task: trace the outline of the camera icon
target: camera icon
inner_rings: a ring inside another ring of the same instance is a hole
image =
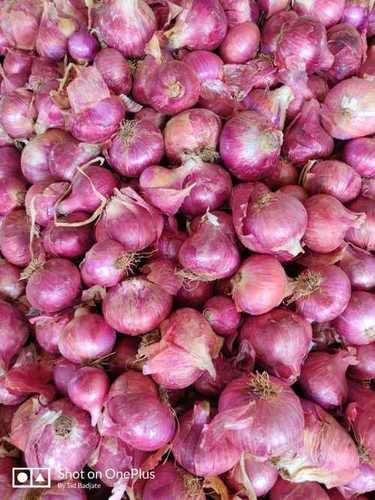
[[[49,488],[51,485],[50,468],[23,468],[12,468],[12,487],[15,488]]]

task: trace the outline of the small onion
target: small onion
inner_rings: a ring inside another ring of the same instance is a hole
[[[70,55],[73,59],[79,63],[90,62],[93,60],[99,48],[98,40],[92,34],[85,30],[81,29],[70,36],[68,40],[68,51]]]
[[[293,11],[289,10],[290,11],[282,11],[275,14],[271,18],[267,19],[262,30],[261,37],[261,44],[262,52],[266,54],[274,54],[276,51],[278,43],[285,29],[288,29],[288,26],[292,24],[297,18],[297,14]]]
[[[12,137],[18,139],[24,139],[32,136],[34,129],[34,121],[36,118],[36,112],[33,99],[33,96],[31,92],[23,88],[21,89],[17,89],[8,94],[3,96],[0,102],[0,109],[1,123],[6,133]]]
[[[68,186],[69,186],[67,182],[61,182],[51,183],[48,181],[41,181],[33,184],[28,190],[26,194],[25,201],[26,214],[30,217],[30,220],[43,227],[48,225],[53,220],[56,213],[56,204],[57,202],[67,190]]]
[[[361,29],[367,27],[367,24],[369,12],[369,3],[365,0],[345,0],[345,6],[341,22],[344,22],[353,26],[356,28]],[[367,36],[372,36],[369,32]]]
[[[51,315],[37,316],[30,319],[29,321],[34,325],[36,338],[40,346],[46,351],[53,354],[59,353],[58,347],[58,343],[63,329],[73,317],[73,313],[71,309],[68,309],[59,313]]]
[[[239,326],[241,318],[240,314],[237,310],[233,301],[228,297],[220,295],[217,295],[212,297],[204,304],[203,315],[217,334],[223,336],[228,336],[234,334]]]
[[[224,63],[229,64],[240,64],[245,63],[254,57],[258,49],[260,41],[260,32],[258,26],[254,23],[249,21],[237,25],[229,29],[219,49],[219,52]]]
[[[3,256],[7,261],[16,266],[24,267],[28,265],[30,261],[30,228],[25,211],[20,208],[9,213],[4,219],[0,227],[0,249]]]
[[[220,57],[214,53],[204,50],[195,50],[187,53],[182,56],[182,61],[189,65],[194,71],[201,83],[203,83],[208,80],[221,80],[223,77],[223,68],[224,64]]]
[[[356,213],[360,212],[365,214],[365,219],[363,224],[349,228],[345,238],[348,241],[366,250],[371,251],[375,251],[375,204],[374,200],[361,196],[349,205],[349,209]]]
[[[278,473],[276,467],[267,461],[258,461],[251,456],[250,454],[246,453],[237,465],[225,475],[226,482],[231,486],[233,490],[242,494],[243,490],[250,494],[253,493],[258,497],[265,495],[273,488],[278,477]]]
[[[337,264],[348,276],[353,289],[357,290],[372,291],[375,287],[375,256],[368,252],[350,245],[348,245],[345,249],[344,253]]]
[[[0,259],[0,296],[8,299],[15,300],[20,297],[23,293],[25,288],[25,284],[20,278],[20,270],[15,266],[4,259]]]
[[[33,62],[33,56],[31,52],[17,49],[10,49],[6,54],[3,61],[3,67],[4,71],[7,76],[23,73],[29,75],[31,71],[31,67]]]
[[[375,340],[375,295],[371,293],[363,291],[354,291],[349,302],[348,306],[342,314],[334,321],[334,325],[340,335],[346,343],[356,345],[364,345],[369,344]]]
[[[108,47],[100,50],[95,57],[94,63],[95,65],[102,75],[105,82],[111,91],[117,94],[128,94],[131,89],[132,81],[131,69],[127,61],[121,53],[121,52],[113,48]]]
[[[343,16],[345,4],[345,0],[330,0],[327,2],[323,2],[320,0],[313,0],[309,2],[305,2],[304,0],[296,0],[293,4],[293,9],[299,16],[308,16],[320,22],[327,27],[337,24]]]
[[[345,143],[343,152],[345,161],[350,165],[363,177],[375,177],[375,138],[364,137],[364,138],[353,139]]]

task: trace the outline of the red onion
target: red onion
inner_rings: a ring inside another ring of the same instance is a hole
[[[70,36],[68,40],[68,50],[70,55],[73,59],[79,63],[91,62],[94,58],[99,49],[99,45],[97,39],[88,31],[81,29]]]
[[[192,233],[185,241],[182,245],[179,251],[178,258],[180,264],[184,268],[182,272],[190,279],[199,279],[209,281],[223,278],[231,276],[236,272],[240,264],[240,257],[238,249],[234,241],[233,234],[234,231],[228,232],[226,225],[226,218],[232,226],[231,217],[223,212],[208,213],[199,220],[195,219],[193,222],[194,226]]]
[[[355,478],[351,481],[345,485],[339,488],[339,490],[342,494],[344,498],[363,498],[363,500],[366,500],[367,497],[358,496],[360,493],[364,493],[371,492],[375,489],[375,471],[371,464],[364,463],[360,463],[360,474]]]
[[[208,80],[221,80],[223,77],[223,68],[224,64],[220,57],[213,53],[208,51],[202,50],[196,50],[191,52],[187,52],[182,58],[182,61],[189,65],[194,71],[201,83],[203,83]]]
[[[138,177],[144,169],[151,165],[158,164],[162,159],[164,152],[164,148],[163,137],[158,127],[148,120],[126,120],[121,126],[116,136],[112,139],[107,152],[107,158],[110,165],[123,176],[132,177]]]
[[[301,370],[300,383],[303,393],[311,400],[317,403],[325,409],[332,409],[336,407],[341,407],[345,404],[348,397],[348,389],[345,374],[349,366],[357,364],[356,354],[349,351],[338,350],[331,354],[327,352],[314,352],[310,353]]]
[[[176,49],[185,47],[191,50],[212,50],[217,48],[223,40],[226,34],[227,28],[227,18],[219,0],[194,0],[183,5],[183,10],[177,17],[176,22],[172,29],[164,33],[168,40],[170,49]],[[205,22],[203,27],[201,22],[203,18]]]
[[[67,182],[61,182],[51,183],[48,181],[40,181],[32,185],[27,191],[25,199],[25,206],[27,215],[40,226],[46,226],[53,220],[56,213],[55,205],[61,197],[67,190],[69,186]]]
[[[345,248],[345,252],[338,263],[339,267],[344,270],[351,282],[352,288],[357,290],[372,291],[375,287],[375,257],[370,253],[358,248],[349,245]]]
[[[358,361],[357,365],[349,368],[349,376],[357,380],[367,380],[375,378],[375,345],[374,343],[366,345],[358,346],[356,349],[356,356]]]
[[[322,265],[316,264],[310,266],[298,276],[293,295],[291,300],[296,301],[296,310],[310,322],[315,321],[320,322],[330,321],[338,317],[346,308],[349,302],[351,294],[351,284],[345,272],[338,267],[333,265]]]
[[[0,109],[1,123],[6,133],[12,137],[18,139],[23,139],[31,137],[33,133],[34,123],[36,116],[36,112],[33,100],[33,96],[31,92],[25,89],[17,89],[3,96],[0,102]]]
[[[181,419],[178,431],[172,445],[172,450],[176,461],[192,474],[199,476],[213,476],[224,473],[233,467],[238,461],[240,457],[240,451],[233,446],[228,440],[225,435],[219,435],[215,429],[210,424],[212,418],[210,415],[210,404],[206,401],[202,401],[195,404],[193,410],[188,411]],[[222,446],[218,443],[225,444]]]
[[[177,310],[165,321],[160,324],[161,341],[153,344],[141,346],[139,353],[147,358],[143,368],[143,374],[151,374],[154,380],[168,389],[182,389],[194,383],[206,369],[215,379],[215,370],[211,358],[216,358],[223,342],[214,333],[209,324],[198,311],[188,308],[182,308]]]
[[[364,213],[366,218],[361,226],[353,226],[349,228],[346,234],[346,240],[366,250],[371,251],[375,251],[375,205],[374,201],[366,197],[360,196],[349,205],[349,209],[356,212],[360,212]]]
[[[19,311],[12,305],[0,299],[0,308],[1,312],[0,317],[0,333],[1,337],[0,350],[0,359],[6,369],[8,367],[12,359],[21,349],[27,340],[29,331],[27,323]]]
[[[63,357],[60,357],[56,362],[54,368],[54,382],[56,386],[60,393],[67,397],[68,393],[68,386],[70,381],[74,376],[74,375],[79,368],[79,365],[76,364],[69,361]]]
[[[182,307],[191,307],[198,308],[202,307],[205,302],[213,295],[214,291],[214,286],[213,282],[209,282],[200,280],[191,280],[184,278],[182,286],[177,293],[175,299],[176,304]]]
[[[301,400],[305,422],[304,433],[304,446],[299,449],[294,457],[284,456],[278,460],[277,465],[283,478],[299,483],[307,481],[317,481],[324,484],[328,489],[345,484],[355,478],[359,472],[359,459],[356,447],[350,436],[331,415],[316,404],[309,401]],[[337,450],[341,450],[338,457]]]
[[[23,451],[25,450],[27,440],[30,430],[31,425],[35,417],[40,411],[42,407],[38,397],[32,397],[27,400],[18,407],[15,412],[11,422],[11,429],[9,435],[11,443],[18,448]]]
[[[155,469],[155,479],[146,482],[143,492],[143,500],[157,500],[161,498],[164,500],[170,500],[190,498],[196,500],[205,500],[206,497],[203,491],[202,485],[199,479],[193,477],[182,469],[176,467],[172,462],[169,461],[157,466]]]
[[[345,0],[330,0],[324,3],[320,0],[314,0],[307,2],[303,0],[296,0],[293,4],[293,10],[300,16],[308,16],[320,22],[327,27],[335,25],[340,22],[341,19],[344,12]]]
[[[54,130],[49,130],[40,135],[35,136],[32,140],[30,140],[23,150],[21,158],[21,166],[23,174],[29,182],[34,183],[40,181],[52,181],[53,177],[49,169],[49,158],[52,148],[59,143],[65,140],[67,134],[63,131],[58,129],[52,129]]]
[[[69,214],[78,211],[84,211],[90,213],[95,212],[102,204],[104,199],[110,196],[119,183],[112,173],[106,168],[95,165],[89,165],[79,169],[72,179],[70,193],[57,205],[57,211],[62,214]]]
[[[296,483],[283,480],[284,479],[279,478],[275,485],[272,489],[270,493],[270,500],[283,500],[287,498],[289,500],[303,500],[309,498],[316,500],[329,500],[329,496],[318,482],[305,482],[301,484]]]
[[[33,56],[31,52],[15,49],[10,49],[6,54],[3,61],[3,68],[6,75],[9,76],[19,74],[24,74],[29,75],[31,71],[31,68],[33,60]]]
[[[139,335],[150,331],[157,327],[167,317],[171,310],[172,304],[172,297],[160,287],[141,276],[130,278],[125,280],[110,289],[103,301],[103,314],[106,321],[119,332],[129,335]]]
[[[345,311],[335,320],[334,325],[340,335],[348,344],[359,345],[369,344],[375,340],[375,296],[371,293],[363,291],[353,291],[349,304]]]
[[[258,26],[254,23],[249,21],[237,25],[229,29],[220,47],[219,51],[223,61],[228,64],[240,64],[245,63],[254,57],[259,47],[260,39],[260,32]]]
[[[23,293],[25,288],[25,284],[20,279],[20,270],[15,266],[5,260],[0,258],[0,297],[3,297],[7,299],[15,300],[20,297]]]
[[[304,188],[298,185],[286,185],[281,187],[278,191],[296,198],[301,202],[305,202],[303,201],[308,198],[308,195]]]
[[[295,165],[288,161],[284,159],[280,159],[272,171],[270,175],[266,177],[263,181],[270,189],[277,189],[281,187],[285,187],[297,184],[299,177],[299,173]]]
[[[308,222],[306,231],[304,237],[304,241],[307,247],[315,252],[324,253],[328,253],[336,249],[342,242],[347,231],[352,227],[360,227],[364,222],[366,216],[362,213],[354,213],[345,208],[337,199],[330,195],[318,194],[306,199],[305,206],[308,216]]]
[[[132,81],[131,69],[127,61],[121,53],[121,52],[113,48],[102,48],[95,57],[94,63],[96,67],[102,75],[103,78],[110,90],[117,94],[128,94],[131,89]]]
[[[366,27],[369,13],[369,3],[365,0],[346,0],[343,15],[341,21],[350,24],[356,28],[361,29]],[[367,36],[372,36],[369,32]]]
[[[59,79],[62,75],[61,74],[61,69],[56,61],[42,57],[34,57],[33,59],[29,81],[30,86],[33,91],[37,91],[43,83],[50,83],[51,81]]]
[[[261,38],[261,44],[262,52],[266,54],[274,54],[276,51],[278,43],[281,37],[283,32],[298,18],[297,14],[293,11],[282,11],[275,14],[269,19],[267,19],[262,30]]]
[[[234,188],[232,196],[232,214],[236,232],[242,244],[251,250],[261,253],[273,254],[285,260],[289,260],[301,252],[302,248],[300,242],[305,232],[307,224],[307,214],[301,202],[294,197],[281,192],[272,193],[264,184],[258,183],[239,184]]]
[[[60,258],[52,258],[44,263],[33,272],[28,280],[26,287],[26,296],[32,307],[46,313],[52,313],[60,311],[65,308],[73,305],[80,291],[80,275],[78,269],[68,260]]]
[[[173,115],[192,107],[197,103],[199,97],[200,85],[198,78],[190,66],[183,62],[172,60],[161,64],[151,76],[149,92],[149,103],[155,110],[166,114]],[[213,2],[219,0],[209,0]]]
[[[8,94],[18,89],[20,89],[24,87],[27,82],[28,78],[28,76],[24,74],[17,74],[15,75],[11,75],[8,77],[5,75],[3,75],[3,79],[0,86],[1,93],[4,95]]]
[[[96,227],[97,229],[96,235],[99,240],[110,238],[115,240],[122,244],[126,252],[136,252],[144,249],[156,241],[157,241],[162,232],[163,226],[163,220],[161,214],[153,207],[146,202],[132,188],[128,187],[120,190],[115,189],[114,194],[108,203],[99,222]],[[127,227],[127,231],[123,232],[123,227]]]
[[[210,324],[215,333],[222,336],[228,336],[234,334],[239,326],[241,318],[240,314],[237,310],[233,301],[229,297],[218,295],[210,298],[205,304],[203,310],[203,315]]]
[[[0,227],[0,250],[4,258],[9,262],[17,266],[24,267],[28,265],[30,261],[30,250],[29,246],[30,238],[30,229],[25,211],[20,208],[9,213],[4,219]]]
[[[72,310],[69,309],[53,315],[47,315],[34,317],[29,320],[35,327],[35,335],[39,344],[45,351],[56,354],[59,353],[58,347],[58,343],[63,329],[71,320],[73,316]]]
[[[289,0],[259,0],[258,3],[260,9],[265,12],[267,18],[280,11],[283,11],[289,7]]]
[[[15,47],[19,49],[30,50],[34,49],[39,26],[40,19],[42,12],[42,4],[36,3],[32,0],[19,0],[15,1],[6,1],[2,7],[2,13],[0,23],[1,30],[6,41],[10,46]]]
[[[5,178],[0,178],[0,215],[6,215],[13,210],[23,205],[26,191],[26,186],[23,180],[16,177],[9,177]]]
[[[164,131],[164,137],[166,152],[169,159],[173,161],[183,161],[187,155],[198,155],[204,160],[210,161],[216,159],[216,150],[221,127],[221,121],[217,115],[210,110],[202,109],[193,109],[183,112],[173,117],[168,121]],[[159,162],[152,162],[155,164]]]
[[[300,316],[288,310],[279,308],[276,308],[269,313],[256,317],[251,317],[247,318],[241,330],[240,343],[243,344],[249,343],[255,350],[257,361],[271,373],[289,384],[293,384],[299,376],[302,365],[310,349],[312,338],[312,329],[308,322]]]
[[[283,148],[284,153],[291,162],[298,163],[303,163],[309,160],[317,158],[324,158],[329,156],[333,153],[334,144],[333,139],[325,131],[321,126],[319,114],[320,106],[317,100],[312,99],[303,104],[301,112],[296,117],[286,130]]]
[[[248,494],[250,498],[253,493],[256,497],[266,495],[273,487],[277,480],[278,474],[276,467],[267,461],[258,461],[251,456],[250,454],[244,453],[239,462],[233,469],[226,474],[225,478],[234,491],[238,492],[239,495]]]
[[[360,456],[363,462],[367,463],[372,466],[375,456],[375,429],[373,413],[374,411],[374,402],[370,400],[366,402],[353,402],[348,405],[345,411],[345,417],[355,437],[359,451]]]
[[[110,435],[118,437],[127,444],[140,450],[147,451],[157,450],[171,441],[175,433],[175,423],[173,414],[169,405],[161,400],[157,393],[156,387],[152,380],[135,371],[128,371],[116,379],[111,387],[107,398],[103,420],[98,426],[102,435]]]
[[[375,98],[375,82],[354,77],[340,82],[330,90],[324,102],[321,113],[322,123],[331,136],[337,139],[351,139],[368,135],[375,133],[375,120],[371,115],[372,104]]]
[[[71,401],[80,408],[89,412],[91,417],[91,425],[95,426],[100,416],[102,407],[108,392],[110,383],[106,374],[101,368],[93,367],[83,367],[78,369],[73,378],[69,381],[68,388],[68,394]]]
[[[146,275],[148,280],[158,285],[171,295],[176,295],[183,283],[183,278],[176,273],[176,265],[173,261],[163,258],[158,258],[152,260],[144,265],[141,269],[142,273]]]
[[[270,311],[281,303],[284,298],[290,294],[288,288],[288,280],[283,268],[277,259],[273,256],[261,255],[254,255],[244,260],[241,265],[239,270],[232,280],[233,285],[232,296],[238,310],[253,315],[258,315],[266,313]]]
[[[367,381],[358,382],[358,381],[354,382],[353,380],[349,379],[347,381],[349,390],[348,395],[348,402],[354,402],[362,404],[362,403],[366,404],[370,401],[375,402],[375,394],[369,385]]]
[[[224,163],[234,176],[242,180],[256,180],[268,173],[275,164],[280,152],[282,141],[282,132],[275,129],[267,119],[263,118],[260,114],[253,111],[248,111],[239,113],[228,121],[223,128],[220,140],[220,153]]]
[[[355,170],[345,163],[334,160],[326,160],[315,163],[313,162],[303,171],[302,184],[307,191],[312,194],[322,193],[332,195],[344,204],[355,199],[359,194],[361,190],[361,177]]]
[[[274,127],[282,130],[284,127],[288,105],[293,99],[293,94],[291,90],[288,86],[283,86],[274,90],[264,89],[255,89],[250,92],[243,101],[243,103],[248,110],[255,111],[261,114],[271,122]],[[273,171],[271,173],[272,176]]]
[[[362,176],[371,178],[375,176],[375,138],[369,138],[365,137],[352,140],[345,143],[344,148],[344,159],[349,164]]]
[[[42,134],[48,130],[53,128],[60,129],[65,128],[65,122],[67,115],[67,111],[61,107],[65,103],[59,103],[57,95],[55,96],[59,86],[59,81],[55,79],[53,80],[39,83],[35,97],[35,106],[37,114],[37,118],[34,129],[37,134]]]
[[[108,365],[109,373],[117,377],[129,369],[137,369],[139,365],[141,360],[138,359],[137,354],[140,342],[139,343],[139,338],[135,337],[126,336],[122,336],[117,343],[115,347],[115,351],[113,356],[109,360]]]
[[[43,5],[43,11],[36,40],[35,48],[40,56],[56,60],[62,60],[66,54],[68,39],[78,28],[78,23],[75,19],[68,17],[63,17],[58,11],[53,3],[45,2]]]
[[[98,441],[98,436],[95,430],[91,427],[87,413],[73,405],[68,401],[64,399],[54,402],[42,410],[33,421],[27,440],[25,452],[25,460],[28,467],[49,467],[52,480],[61,479],[61,474],[80,470],[86,464]]]
[[[301,446],[303,427],[303,415],[301,405],[297,396],[285,383],[274,377],[270,377],[266,372],[257,374],[245,375],[229,383],[220,395],[218,408],[219,412],[212,424],[240,450],[248,451],[255,457],[263,459],[282,456],[286,453],[293,453]]]
[[[220,0],[221,3],[226,15],[228,22],[229,27],[232,27],[236,25],[247,21],[258,22],[259,14],[259,9],[257,3],[253,0]]]
[[[153,34],[156,28],[156,22],[155,17],[151,9],[144,0],[127,0],[124,2],[121,0],[112,0],[99,6],[95,14],[95,26],[104,42],[110,47],[117,49],[126,57],[142,57],[144,54],[145,46]]]
[[[16,177],[21,177],[20,162],[20,152],[13,146],[5,146],[0,147],[0,178],[5,178],[13,176]]]

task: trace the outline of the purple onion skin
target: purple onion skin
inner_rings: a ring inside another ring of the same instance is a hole
[[[76,32],[69,38],[68,43],[68,50],[71,57],[75,60],[80,63],[87,62],[91,62],[94,58],[99,49],[99,44],[95,36],[91,34],[85,30],[81,30]]]

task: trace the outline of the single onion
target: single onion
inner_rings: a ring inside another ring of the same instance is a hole
[[[332,195],[344,204],[355,199],[359,194],[361,190],[361,177],[355,170],[345,163],[337,160],[327,160],[325,161],[311,162],[308,167],[304,169],[301,185],[311,194],[316,194],[320,193]]]
[[[29,138],[32,136],[34,129],[34,121],[36,118],[36,112],[33,99],[33,94],[28,90],[21,88],[13,91],[8,94],[3,96],[0,102],[0,109],[1,123],[6,133],[10,135],[12,138],[21,139]]]
[[[375,295],[371,293],[363,291],[354,291],[349,302],[348,306],[342,314],[335,320],[334,325],[340,335],[346,343],[356,345],[364,345],[372,343],[375,338]]]
[[[194,383],[206,370],[214,379],[216,374],[212,359],[217,357],[223,341],[214,333],[206,319],[196,309],[186,308],[179,308],[167,320],[162,322],[160,326],[161,336],[160,342],[141,345],[139,354],[147,359],[142,369],[144,374],[150,374],[156,382],[168,389],[183,389]]]
[[[84,29],[81,29],[70,36],[68,40],[68,46],[67,46],[69,54],[73,59],[79,63],[91,62],[94,58],[99,49],[99,45],[97,40],[94,35]]]
[[[338,267],[333,265],[326,265],[316,264],[310,266],[297,277],[293,294],[291,301],[295,301],[297,311],[310,322],[316,321],[321,323],[326,321],[330,321],[338,317],[346,308],[349,302],[351,294],[351,283],[345,272]]]
[[[68,385],[70,381],[74,376],[74,375],[79,368],[79,365],[76,364],[69,361],[63,357],[60,357],[56,362],[54,368],[54,382],[58,390],[62,395],[67,396],[68,394]]]
[[[232,489],[242,496],[246,492],[249,496],[253,494],[257,497],[260,497],[267,494],[276,483],[278,476],[277,468],[268,461],[259,461],[255,459],[248,453],[244,453],[237,465],[225,475],[226,482],[230,485]]]
[[[210,282],[201,280],[190,280],[184,277],[183,283],[181,287],[177,293],[175,297],[175,303],[179,306],[184,307],[188,307],[201,308],[208,299],[213,296],[214,290],[214,282]]]
[[[103,300],[103,315],[108,324],[121,333],[129,335],[139,335],[150,331],[157,327],[167,317],[171,310],[172,304],[172,297],[160,287],[141,276],[128,278],[110,289]]]
[[[324,3],[320,0],[313,0],[309,2],[302,0],[296,0],[293,4],[293,10],[300,16],[308,16],[320,22],[327,27],[338,24],[343,15],[345,6],[345,0],[330,0]]]
[[[239,450],[248,451],[256,458],[265,459],[282,456],[286,453],[293,453],[301,446],[303,431],[303,412],[298,398],[290,387],[280,380],[270,376],[266,372],[258,373],[242,376],[229,383],[220,395],[218,408],[219,412],[212,422],[212,427],[228,438]]]
[[[71,401],[80,408],[89,412],[91,417],[91,425],[95,426],[101,414],[101,410],[109,390],[110,383],[108,377],[102,368],[92,367],[85,367],[79,368],[73,377],[69,382],[68,387],[68,394]]]
[[[204,160],[208,161],[216,159],[216,152],[221,126],[221,121],[217,115],[210,110],[202,109],[193,109],[183,112],[173,117],[168,121],[164,130],[164,137],[166,153],[169,159],[175,162],[184,160],[187,154],[198,155]],[[157,164],[158,160],[152,163]]]
[[[284,10],[275,14],[269,19],[267,19],[262,30],[261,37],[261,44],[262,52],[266,54],[274,54],[276,51],[278,43],[281,37],[283,32],[296,20],[298,16],[295,12],[290,10],[288,11]]]
[[[361,196],[354,201],[348,207],[351,211],[364,213],[366,218],[361,226],[353,226],[349,228],[344,239],[366,250],[371,251],[375,251],[375,203],[372,199]]]
[[[0,360],[4,367],[8,367],[12,359],[21,349],[28,337],[29,331],[28,326],[26,321],[16,307],[0,299],[0,307],[1,311],[0,318],[0,334],[1,338],[0,349]]]
[[[100,50],[95,57],[94,64],[102,75],[105,82],[111,91],[117,94],[128,94],[131,89],[132,81],[131,69],[127,61],[121,53],[121,52],[116,49],[107,47]]]
[[[25,288],[25,284],[20,278],[20,270],[15,266],[4,259],[0,258],[0,297],[8,299],[15,300],[20,297],[23,293]]]
[[[233,175],[242,180],[256,180],[270,172],[276,163],[279,155],[283,136],[282,132],[274,128],[271,123],[260,114],[253,111],[245,111],[238,114],[232,118],[224,125],[220,140],[220,153],[224,163]]]
[[[244,346],[249,344],[254,348],[257,361],[271,373],[287,383],[292,384],[296,381],[300,374],[301,367],[310,349],[312,338],[312,329],[309,323],[302,317],[288,310],[279,308],[275,308],[270,313],[255,317],[248,317],[241,329],[240,341],[240,345]]]
[[[81,281],[79,271],[76,266],[66,259],[58,258],[52,258],[44,263],[33,272],[28,280],[26,287],[26,296],[32,307],[46,313],[52,313],[60,311],[65,308],[73,305],[79,293]]]
[[[81,307],[75,311],[74,317],[65,325],[61,332],[58,342],[58,346],[59,350],[64,357],[70,361],[78,364],[94,360],[110,353],[114,346],[116,338],[116,333],[105,321],[101,315],[95,313],[91,313],[87,308]]]
[[[144,54],[145,46],[153,34],[156,28],[156,20],[153,12],[145,0],[111,0],[105,4],[99,5],[95,13],[95,18],[94,25],[103,40],[109,47],[117,49],[126,57],[142,57]]]
[[[270,493],[270,500],[283,500],[287,498],[289,500],[301,500],[310,498],[316,500],[329,500],[330,498],[323,488],[318,482],[305,482],[301,484],[287,481],[279,478]]]
[[[185,47],[191,50],[212,50],[217,48],[223,40],[227,31],[227,18],[219,0],[194,0],[183,5],[183,11],[177,16],[175,24],[172,29],[164,33],[168,40],[170,49],[176,49]],[[204,25],[202,25],[201,19],[205,20]]]
[[[344,207],[337,199],[330,195],[322,194],[318,194],[306,199],[305,206],[308,216],[308,222],[306,231],[304,237],[304,241],[307,247],[315,252],[324,253],[328,253],[336,249],[342,243],[346,233],[352,227],[361,227],[365,220],[365,214],[352,212]]]
[[[122,175],[128,177],[138,177],[147,166],[158,164],[162,159],[164,152],[164,148],[163,137],[159,128],[148,120],[127,120],[122,123],[118,132],[111,141],[106,153],[108,163],[118,172]]]
[[[0,178],[15,176],[13,177],[21,177],[20,162],[20,152],[13,146],[5,145],[0,148]]]
[[[25,461],[27,466],[39,468],[49,467],[51,478],[55,480],[61,479],[61,474],[73,473],[85,466],[98,441],[98,435],[95,429],[91,427],[88,414],[75,406],[67,400],[61,399],[52,403],[41,411],[32,422],[25,449]],[[41,468],[42,476],[45,472]]]
[[[20,208],[9,213],[4,219],[0,227],[0,250],[3,256],[7,261],[16,266],[24,267],[28,265],[30,261],[30,228],[25,211]]]
[[[151,379],[137,372],[131,370],[124,373],[114,381],[110,388],[105,405],[104,413],[99,425],[99,430],[102,435],[118,437],[127,444],[140,450],[147,451],[157,450],[171,441],[175,433],[175,422],[173,414],[168,404],[159,397],[156,386]]]
[[[288,279],[282,266],[276,258],[272,256],[262,255],[254,255],[244,260],[241,265],[239,270],[232,280],[233,287],[232,294],[237,310],[245,312],[252,315],[258,315],[267,313],[280,304],[284,298],[291,294],[288,289]]]
[[[0,178],[0,215],[6,215],[15,209],[23,206],[26,192],[26,187],[25,183],[22,179],[15,177],[7,177],[5,178]]]
[[[350,377],[359,380],[367,380],[375,378],[375,344],[373,343],[371,344],[358,346],[356,349],[356,355],[358,362],[358,364],[349,368],[349,373]]]
[[[301,400],[304,414],[304,444],[293,457],[285,455],[276,462],[282,477],[293,482],[302,483],[306,481],[317,481],[324,484],[328,488],[340,486],[354,479],[359,474],[359,461],[358,452],[352,439],[346,430],[328,413],[318,405],[309,401]],[[340,450],[340,456],[337,455],[337,450]]]
[[[353,402],[348,405],[345,411],[346,420],[350,427],[355,437],[363,462],[367,462],[371,466],[375,458],[375,423],[373,414],[374,410],[374,402],[370,400],[366,402]]]
[[[234,240],[234,232],[230,215],[223,212],[206,213],[201,219],[194,219],[191,227],[192,229],[191,235],[186,239],[179,250],[178,259],[180,264],[184,268],[182,272],[190,279],[199,279],[208,281],[225,278],[234,275],[240,264],[240,257],[239,252]],[[230,231],[226,228],[229,223]]]
[[[375,99],[375,81],[371,81],[353,77],[340,82],[330,90],[323,104],[321,113],[322,123],[331,136],[337,139],[352,139],[368,135],[375,133],[375,117],[372,116],[373,103]]]
[[[274,255],[288,261],[302,251],[301,240],[306,230],[307,224],[307,216],[305,208],[298,199],[279,191],[273,194],[263,183],[249,183],[236,186],[233,191],[232,198],[232,215],[236,232],[243,245],[253,251]]]
[[[221,3],[226,15],[228,22],[229,27],[232,27],[236,25],[247,21],[251,21],[257,24],[259,17],[259,8],[257,4],[254,0],[220,0]]]
[[[208,300],[204,305],[203,310],[203,315],[210,324],[212,328],[217,334],[225,337],[234,334],[239,326],[241,318],[240,314],[237,310],[233,301],[228,297],[221,295],[215,295]]]
[[[359,29],[367,28],[367,25],[369,13],[369,4],[367,0],[345,0],[345,6],[341,22],[349,24]],[[369,32],[367,36],[372,36]]]
[[[26,194],[25,201],[26,214],[29,216],[32,221],[43,227],[48,225],[53,220],[56,213],[56,204],[58,201],[67,190],[69,186],[67,182],[61,182],[51,183],[48,181],[40,181],[33,184],[28,190]]]
[[[219,48],[219,52],[224,63],[229,64],[242,64],[253,58],[258,50],[260,41],[260,32],[258,26],[254,23],[249,21],[237,25],[229,29],[224,39]]]
[[[193,409],[187,412],[182,416],[177,434],[172,444],[172,448],[173,454],[177,462],[189,472],[197,476],[213,476],[224,473],[233,467],[238,461],[240,457],[240,451],[233,445],[229,441],[224,434],[217,433],[216,428],[211,429],[210,420],[212,423],[212,418],[210,414],[210,404],[206,401],[196,402]]]
[[[42,3],[36,3],[32,0],[16,0],[15,2],[11,1],[4,2],[2,9],[2,14],[0,20],[0,25],[3,36],[8,45],[19,49],[30,50],[34,49],[43,7]]]
[[[345,143],[343,152],[345,161],[350,165],[363,177],[375,177],[375,138],[363,137],[365,138],[360,138],[354,139]]]
[[[223,77],[223,68],[224,64],[222,60],[215,53],[203,50],[195,50],[187,53],[182,56],[182,61],[189,65],[194,71],[201,83],[203,83],[208,80],[221,80]]]
[[[40,346],[47,352],[55,354],[59,353],[58,347],[58,343],[63,329],[71,320],[73,316],[73,313],[71,309],[66,310],[56,314],[50,315],[37,316],[30,319],[29,322],[34,325],[36,338]]]
[[[371,253],[355,247],[349,244],[345,249],[345,250],[338,263],[339,268],[343,269],[349,278],[353,289],[357,290],[372,291],[375,287],[375,257]]]
[[[191,67],[185,63],[177,60],[171,60],[160,65],[151,77],[149,92],[149,103],[155,110],[166,114],[173,115],[192,107],[197,103],[199,97],[200,85],[198,78]]]

